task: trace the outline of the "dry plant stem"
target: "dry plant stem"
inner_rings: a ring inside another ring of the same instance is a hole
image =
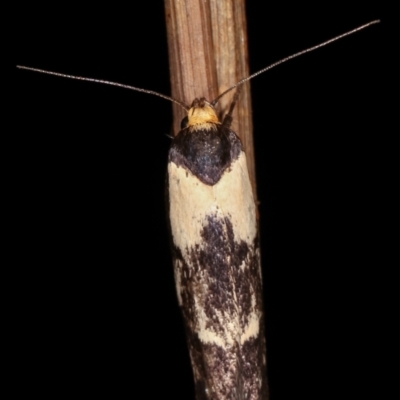
[[[247,32],[244,0],[165,0],[172,92],[172,97],[181,100],[189,106],[195,98],[204,97],[211,101],[224,91],[243,78],[249,76],[247,44]],[[255,165],[254,157],[250,89],[249,83],[241,86],[241,92],[233,114],[233,121],[232,128],[239,136],[243,144],[246,155],[251,184],[253,189],[254,199],[257,199],[256,192]],[[233,90],[219,101],[217,108],[221,119],[228,111],[236,91]],[[174,134],[179,133],[181,120],[185,116],[185,110],[174,103]],[[261,397],[256,400],[268,400],[266,376],[263,376],[263,388]],[[264,341],[257,353],[265,355]],[[197,392],[198,399],[204,398]],[[238,393],[243,389],[237,387]],[[258,275],[255,280],[260,279]]]
[[[206,97],[210,102],[219,94],[241,79],[249,75],[247,45],[247,32],[244,0],[221,0],[215,1],[193,0],[165,0],[172,92],[172,96],[190,105],[194,98]],[[242,89],[233,116],[232,128],[241,138],[246,154],[249,172],[255,198],[257,200],[251,110],[250,86],[246,83]],[[184,110],[178,106],[174,105],[174,134],[179,133],[181,120],[185,115]],[[219,105],[220,116],[223,116],[227,111],[235,91],[233,91],[220,100]]]

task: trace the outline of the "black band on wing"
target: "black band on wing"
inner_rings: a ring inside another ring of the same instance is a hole
[[[169,162],[173,162],[177,165],[188,169],[204,183],[209,185],[213,185],[217,183],[225,170],[231,166],[232,162],[238,158],[242,150],[242,145],[238,136],[232,131],[223,125],[219,125],[215,124],[215,129],[205,130],[193,130],[189,127],[180,131],[173,141],[169,156]]]

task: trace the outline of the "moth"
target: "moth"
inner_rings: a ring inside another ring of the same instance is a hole
[[[267,393],[265,347],[263,330],[261,272],[255,204],[247,168],[246,157],[239,137],[230,129],[231,117],[230,112],[220,123],[213,105],[204,98],[193,100],[182,129],[173,141],[169,155],[168,176],[169,212],[176,286],[179,302],[186,322],[188,341],[196,385],[197,398],[215,399],[260,398],[261,393]]]
[[[151,91],[121,84],[100,80],[73,76],[19,66],[20,68],[68,78],[108,84],[159,96],[180,105],[187,110],[187,115],[182,122],[181,130],[173,139],[168,159],[167,200],[170,224],[175,280],[178,300],[184,316],[195,383],[197,399],[264,399],[267,395],[266,362],[263,315],[260,259],[255,204],[247,169],[246,156],[239,138],[230,128],[233,110],[238,97],[238,91],[227,115],[220,122],[216,109],[217,102],[222,96],[260,74],[280,64],[356,32],[378,22],[373,21],[367,24],[279,61],[240,81],[212,101],[202,98],[194,99],[190,106],[176,99]]]

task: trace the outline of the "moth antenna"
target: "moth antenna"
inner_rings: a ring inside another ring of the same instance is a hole
[[[27,70],[60,77],[78,80],[99,83],[114,86],[145,93],[157,96],[163,98],[179,105],[185,109],[185,110],[189,110],[189,107],[182,102],[173,98],[154,91],[148,90],[127,85],[109,81],[71,75],[39,69],[18,65],[17,64],[16,68]]]
[[[292,59],[300,56],[306,53],[308,53],[325,46],[331,43],[353,34],[370,26],[375,24],[380,23],[380,20],[375,20],[368,23],[358,27],[352,30],[337,36],[333,38],[319,44],[306,49],[284,58],[272,64],[249,76],[241,80],[218,96],[218,97],[210,103],[214,106],[216,105],[219,99],[232,90],[237,87],[259,75],[275,67]]]

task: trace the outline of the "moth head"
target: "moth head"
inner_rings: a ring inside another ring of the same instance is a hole
[[[199,125],[212,124],[218,124],[220,123],[215,109],[213,105],[204,98],[197,99],[197,97],[193,102],[188,112],[187,121],[187,126],[191,127],[195,127]],[[186,122],[185,119],[181,122],[183,123]]]

